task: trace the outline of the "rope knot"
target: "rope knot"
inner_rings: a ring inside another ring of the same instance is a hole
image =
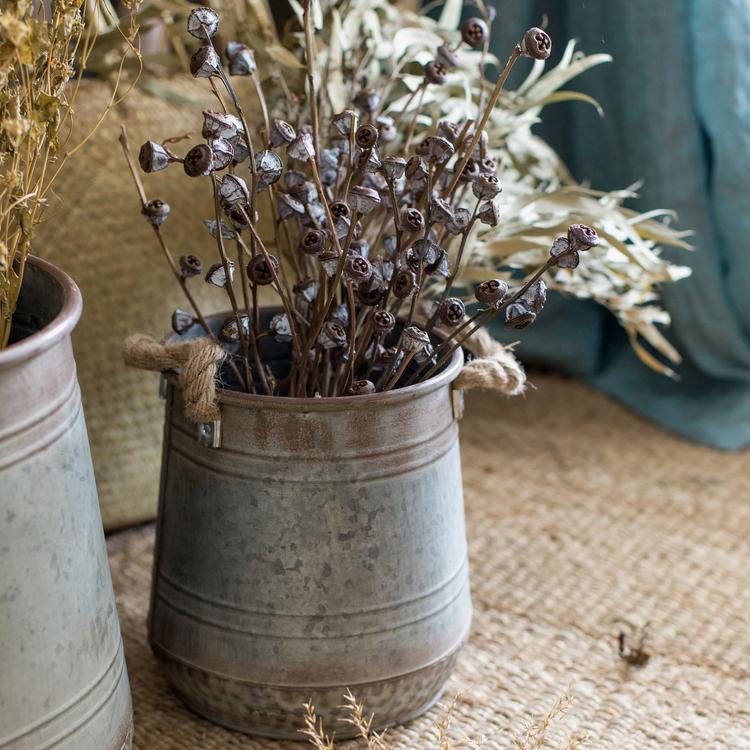
[[[182,342],[163,344],[150,337],[140,333],[127,338],[123,345],[123,356],[126,364],[136,368],[162,372],[173,370],[179,370],[179,381],[183,394],[185,417],[194,422],[206,422],[222,419],[216,393],[216,378],[220,367],[227,355],[224,349],[218,344],[206,338],[197,338]]]

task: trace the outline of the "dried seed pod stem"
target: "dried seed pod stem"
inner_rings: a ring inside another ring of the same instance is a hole
[[[454,175],[445,192],[446,197],[450,198],[454,193],[462,172],[466,164],[471,157],[480,139],[507,79],[516,61],[522,54],[520,46],[516,45],[499,76],[478,125],[474,128],[474,134],[469,145],[464,151],[464,155],[454,169]]]
[[[550,258],[512,295],[496,306],[479,310],[440,344],[434,352],[435,364],[424,373],[424,366],[415,374],[410,383],[428,379],[444,365],[458,348],[478,330],[511,305],[517,302],[539,278],[557,263],[557,258]]]
[[[175,260],[167,246],[159,226],[151,224],[158,241],[161,250],[176,280],[180,286],[199,324],[209,338],[216,343],[220,343],[208,325]],[[139,175],[129,143],[126,127],[122,124],[119,139],[125,158],[134,181],[142,207],[149,203]],[[239,371],[231,360],[227,360],[239,383],[243,381]]]
[[[227,281],[224,288],[227,293],[236,323],[242,352],[242,360],[244,371],[244,390],[250,393],[253,386],[253,378],[250,370],[248,337],[245,332],[231,279],[229,261],[224,244],[223,232],[218,229],[215,234],[217,245]],[[214,196],[214,209],[217,228],[221,227],[221,207],[216,176],[212,173],[211,177]]]
[[[314,47],[313,30],[311,16],[311,0],[303,0],[303,22],[305,42],[306,72],[307,76],[311,121],[313,132],[314,159],[318,172],[320,169],[320,153],[318,101],[314,78]]]
[[[459,272],[464,251],[468,238],[477,219],[477,215],[482,201],[478,198],[469,223],[463,233],[452,274],[447,278],[445,288],[437,304],[435,311],[426,325],[426,332],[431,332],[437,322],[440,306],[448,297],[452,289],[455,280]]]

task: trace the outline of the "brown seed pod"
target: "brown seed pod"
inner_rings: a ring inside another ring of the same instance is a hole
[[[173,313],[171,319],[171,324],[173,331],[179,335],[183,333],[191,327],[194,323],[194,317],[188,312],[178,308]]]
[[[461,128],[455,123],[449,120],[439,120],[436,131],[437,135],[449,141],[454,147],[460,136]]]
[[[376,330],[381,333],[388,333],[395,327],[396,321],[395,316],[390,311],[384,310],[379,310],[374,313],[372,318],[373,324]]]
[[[320,253],[324,250],[326,239],[326,233],[322,230],[313,228],[306,231],[300,241],[300,251],[309,255],[316,255]]]
[[[385,157],[381,163],[381,168],[388,180],[393,181],[400,179],[404,175],[407,163],[406,160],[400,157]]]
[[[257,68],[254,51],[242,43],[231,41],[226,45],[226,55],[229,63],[227,68],[231,76],[247,76],[252,74]]]
[[[508,290],[508,285],[504,280],[498,279],[490,279],[479,284],[475,292],[475,298],[480,302],[494,305],[502,302]]]
[[[440,60],[432,60],[425,64],[423,69],[425,78],[428,82],[437,85],[443,85],[447,79],[448,71],[447,66]]]
[[[530,310],[536,313],[540,313],[546,303],[547,295],[547,288],[545,283],[542,279],[538,279],[518,300]]]
[[[407,352],[412,351],[420,352],[425,350],[430,344],[429,336],[427,333],[416,326],[409,326],[403,330],[402,345],[403,350]]]
[[[350,206],[360,214],[367,215],[381,204],[380,196],[376,190],[360,185],[355,185],[349,192],[347,196],[347,201]]]
[[[332,215],[334,219],[345,218],[350,218],[351,213],[349,205],[343,201],[336,201],[330,205],[330,210]]]
[[[468,45],[473,48],[477,48],[482,47],[489,35],[489,29],[486,23],[482,18],[476,17],[472,17],[463,22],[461,26],[461,32],[462,40]]]
[[[195,255],[190,254],[186,255],[180,256],[179,261],[182,278],[188,278],[202,274],[203,268],[201,260]]]
[[[248,262],[247,267],[248,278],[254,283],[260,286],[268,285],[274,282],[274,274],[279,270],[279,262],[274,256],[269,254],[268,257],[271,262],[273,272],[264,254],[258,254]]]
[[[550,250],[550,256],[557,259],[557,266],[560,268],[575,269],[579,264],[580,257],[577,251],[571,251],[569,242],[567,237],[558,237],[554,242]]]
[[[477,198],[484,200],[489,200],[493,198],[501,192],[501,187],[498,179],[495,175],[487,173],[481,173],[474,181],[472,185],[472,191]]]
[[[537,27],[532,27],[525,33],[521,43],[521,49],[524,56],[539,60],[544,60],[549,57],[551,50],[551,39],[545,31]]]
[[[455,297],[451,297],[442,301],[439,307],[438,314],[439,320],[444,324],[450,327],[458,326],[463,321],[465,314],[465,305],[461,299]]]
[[[459,180],[463,183],[470,183],[476,180],[481,175],[481,165],[476,159],[470,158],[463,167]]]
[[[495,200],[491,200],[484,203],[478,212],[477,216],[482,223],[491,227],[497,226],[500,220],[500,210],[498,202]]]
[[[344,112],[334,115],[331,122],[335,129],[343,136],[348,136],[356,126],[357,116],[355,112],[351,110],[345,110]]]
[[[234,343],[239,342],[241,338],[240,333],[240,328],[235,317],[231,316],[225,320],[219,332],[219,338],[223,341],[229,343]],[[242,333],[246,337],[249,333],[249,316],[246,314],[240,314],[240,321]]]
[[[165,222],[169,215],[171,210],[170,205],[158,199],[154,199],[145,204],[142,209],[141,214],[154,226],[159,226]]]
[[[363,305],[372,307],[378,305],[384,297],[385,291],[381,285],[375,281],[375,274],[365,283],[358,286],[357,291],[357,297]]]
[[[416,275],[411,269],[402,269],[396,273],[393,285],[393,293],[397,298],[402,299],[406,298],[414,292],[417,286],[417,280]]]
[[[209,175],[213,168],[213,153],[210,147],[204,142],[193,147],[186,155],[183,163],[183,167],[186,174],[191,177],[197,177]]]
[[[446,278],[450,275],[449,268],[449,257],[447,251],[439,247],[437,253],[435,260],[431,263],[425,266],[425,270],[428,275],[439,275]]]
[[[379,136],[378,128],[370,123],[360,126],[357,130],[355,136],[355,142],[361,149],[366,150],[372,149],[377,143]]]
[[[518,302],[508,306],[506,310],[506,327],[516,330],[520,330],[529,326],[536,320],[536,313],[526,308],[526,306]]]
[[[264,150],[256,153],[255,157],[256,169],[261,183],[266,186],[272,185],[280,179],[283,171],[283,163],[280,157],[274,151],[268,150]]]
[[[291,341],[293,338],[290,322],[288,316],[284,313],[277,313],[272,318],[269,324],[269,328],[275,340],[280,343],[285,343]]]
[[[345,273],[348,279],[356,284],[365,283],[371,278],[373,271],[371,264],[367,259],[361,256],[353,254],[349,254],[345,262]]]
[[[406,165],[405,174],[408,179],[414,181],[424,179],[428,172],[427,168],[421,156],[415,155],[408,160]]]
[[[203,110],[203,117],[202,136],[207,140],[215,138],[223,138],[231,141],[239,136],[244,134],[244,126],[239,118],[228,113],[212,111],[213,110]]]
[[[187,22],[187,31],[194,37],[203,41],[207,41],[215,35],[218,29],[220,21],[220,17],[213,9],[206,7],[199,7],[191,10]]]
[[[241,178],[232,174],[225,174],[218,180],[218,191],[222,206],[226,209],[247,205],[249,201],[249,192],[245,181]]]
[[[274,119],[271,125],[269,137],[272,146],[276,147],[293,142],[296,137],[296,133],[293,127],[285,121],[280,119]]]
[[[407,208],[409,207],[403,209],[401,219],[403,226],[410,231],[415,232],[423,232],[425,225],[425,220],[423,214],[417,208]]]
[[[454,215],[452,206],[444,199],[440,197],[433,197],[430,203],[429,214],[431,219],[438,224],[446,224],[453,221]]]
[[[139,153],[139,163],[143,171],[147,173],[152,173],[160,171],[166,168],[169,164],[171,160],[167,151],[164,147],[159,144],[152,141],[146,141],[141,147]]]
[[[206,77],[219,76],[221,72],[221,63],[218,55],[212,46],[208,45],[199,49],[191,56],[189,64],[191,74],[195,77]]]
[[[597,232],[589,226],[582,224],[574,224],[569,226],[567,235],[571,248],[576,251],[584,251],[599,244],[599,238]]]
[[[427,158],[430,163],[441,164],[449,160],[455,151],[453,144],[447,139],[441,136],[429,136],[422,141],[417,148],[418,154]]]
[[[330,349],[339,348],[345,346],[347,342],[347,336],[343,327],[339,323],[329,320],[324,323],[316,341],[323,349]]]
[[[446,229],[450,234],[455,235],[463,233],[468,227],[471,221],[471,214],[468,209],[461,207],[454,211],[454,216],[453,220],[445,225]]]
[[[304,131],[296,137],[287,147],[287,154],[290,158],[305,162],[309,161],[315,154],[315,150],[311,134]]]
[[[219,287],[225,287],[227,282],[232,283],[234,272],[234,264],[232,261],[228,261],[227,266],[229,273],[229,278],[228,280],[223,263],[217,263],[211,266],[208,270],[205,277],[206,282]]]
[[[370,113],[376,110],[380,103],[381,96],[379,92],[372,88],[364,88],[357,93],[353,98],[353,102],[362,112]]]
[[[211,150],[213,158],[213,163],[212,167],[213,171],[220,171],[227,167],[232,163],[234,156],[234,149],[232,145],[228,140],[221,138],[216,138],[209,141],[209,146]]]
[[[368,380],[365,379],[353,382],[346,395],[365,395],[375,393],[376,389],[374,384]]]
[[[305,208],[303,204],[292,196],[284,193],[279,193],[277,200],[277,206],[279,217],[283,222],[293,217],[305,214]]]

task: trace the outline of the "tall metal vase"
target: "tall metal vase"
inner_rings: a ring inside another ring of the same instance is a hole
[[[10,346],[0,353],[0,749],[7,750],[122,750],[132,747],[132,708],[122,645],[70,337],[82,312],[80,291],[68,276],[48,263],[32,258],[27,267]]]
[[[374,715],[378,727],[403,722],[426,711],[439,697],[469,630],[471,612],[457,424],[458,395],[451,388],[464,360],[459,350],[448,367],[428,382],[386,393],[326,399],[281,398],[221,391],[222,423],[197,426],[185,421],[177,379],[168,379],[162,478],[149,629],[150,643],[176,691],[191,709],[225,726],[269,737],[300,739],[303,703],[312,699],[329,730],[344,738],[353,730],[340,722],[343,693],[349,687]],[[219,326],[225,315],[210,322]]]

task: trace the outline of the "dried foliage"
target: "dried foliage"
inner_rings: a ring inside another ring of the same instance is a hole
[[[35,3],[30,0],[5,0],[0,15],[0,349],[7,345],[11,330],[11,322],[22,283],[26,259],[31,249],[34,228],[42,219],[44,209],[50,201],[53,183],[70,156],[83,145],[91,133],[75,144],[70,143],[75,100],[81,79],[94,48],[99,29],[109,23],[117,24],[114,13],[107,0],[58,0],[51,3],[47,12],[45,3]],[[125,30],[118,30],[122,48],[130,51],[137,29],[132,25]],[[123,95],[119,90],[119,78],[116,74],[112,96],[107,110]],[[122,50],[111,59],[122,64]]]
[[[551,731],[561,723],[572,704],[571,696],[565,693],[550,710],[528,723],[519,734],[506,737],[476,738],[458,734],[454,731],[455,713],[461,695],[456,695],[448,704],[441,707],[432,729],[426,732],[413,746],[414,750],[459,750],[459,748],[504,747],[520,750],[541,750],[545,748],[556,750],[579,750],[585,746],[587,735],[582,732],[574,732],[561,744],[551,737]],[[356,728],[359,745],[367,750],[396,750],[384,731],[379,733],[372,730],[374,715],[368,716],[364,707],[348,689],[344,696],[344,722]],[[300,731],[317,750],[337,750],[335,739],[327,734],[321,718],[317,716],[314,704],[308,702],[305,706],[304,728]]]
[[[211,236],[215,263],[206,262],[205,281],[224,290],[232,313],[218,330],[212,330],[196,305],[189,278],[203,274],[203,262],[193,255],[176,259],[168,249],[164,226],[173,212],[166,200],[148,199],[123,128],[121,140],[146,218],[192,309],[174,311],[172,322],[177,335],[204,335],[224,347],[233,379],[224,382],[247,392],[307,397],[369,394],[427,380],[447,364],[460,346],[483,326],[501,316],[509,329],[523,329],[534,322],[546,302],[545,274],[555,267],[574,269],[583,254],[600,242],[595,230],[581,223],[571,224],[553,241],[536,269],[514,286],[499,278],[483,279],[468,304],[452,294],[477,226],[496,228],[502,216],[498,196],[502,190],[486,130],[511,69],[519,59],[546,60],[553,44],[544,29],[533,27],[520,36],[491,90],[478,92],[477,115],[456,121],[441,119],[433,130],[416,132],[426,99],[446,86],[463,50],[489,46],[491,18],[487,10],[460,23],[459,37],[452,42],[436,39],[431,60],[410,60],[421,72],[420,83],[402,104],[388,93],[403,75],[398,62],[381,89],[368,85],[367,55],[356,70],[344,70],[340,79],[324,55],[322,73],[315,34],[319,6],[311,0],[304,0],[298,31],[303,36],[304,97],[285,86],[263,86],[254,49],[233,39],[218,47],[222,17],[209,7],[194,8],[187,17],[187,32],[201,42],[188,62],[192,77],[209,81],[219,109],[202,111],[201,141],[189,146],[176,137],[142,143],[137,161],[147,175],[180,163],[188,178],[203,179],[213,195],[214,215],[203,222]],[[260,113],[252,126],[230,77],[247,76],[253,84]],[[261,287],[275,291],[282,308],[269,322],[262,319],[258,301]],[[273,243],[260,235],[259,216],[273,217]],[[269,346],[271,341],[288,345],[289,368]],[[278,76],[295,84],[295,74]]]
[[[600,109],[598,103],[585,95],[563,89],[572,79],[591,68],[611,60],[609,54],[583,55],[571,40],[555,68],[547,69],[545,61],[537,60],[523,83],[514,91],[504,91],[485,128],[490,152],[497,163],[497,174],[504,189],[501,205],[503,219],[496,228],[476,225],[462,279],[467,283],[480,280],[493,270],[509,281],[517,271],[528,272],[543,260],[552,242],[571,224],[581,222],[596,229],[602,241],[575,272],[554,268],[544,276],[550,288],[581,298],[590,298],[612,311],[628,333],[638,355],[649,366],[669,376],[674,371],[643,347],[643,339],[669,362],[676,365],[681,358],[656,326],[669,324],[669,315],[659,304],[659,287],[689,275],[690,268],[671,264],[660,257],[659,245],[691,249],[685,238],[692,233],[671,228],[674,212],[658,209],[641,214],[624,207],[623,200],[636,197],[637,186],[605,194],[576,184],[555,152],[531,130],[546,105],[569,100],[583,102]],[[394,8],[387,0],[355,0],[342,9],[338,3],[322,2],[319,19],[324,42],[317,48],[322,69],[330,71],[326,81],[328,98],[335,110],[341,98],[341,83],[352,69],[360,70],[372,88],[389,90],[396,112],[404,105],[409,113],[416,107],[410,94],[420,86],[420,75],[413,72],[413,62],[426,63],[439,40],[454,40],[462,2],[447,0],[438,19]],[[497,66],[497,59],[485,51],[460,50],[458,66],[450,73],[445,87],[426,91],[415,135],[417,140],[441,119],[458,120],[474,116],[490,85],[477,73],[487,62]],[[392,70],[404,72],[396,82]],[[287,35],[288,46],[295,42]]]
[[[541,263],[553,241],[572,223],[584,223],[596,229],[602,241],[577,270],[551,269],[544,278],[550,288],[580,298],[589,298],[608,308],[625,328],[639,357],[649,366],[669,376],[681,358],[657,327],[669,324],[669,315],[660,304],[659,287],[690,275],[690,269],[663,260],[659,246],[691,249],[686,239],[691,233],[673,228],[674,213],[661,208],[641,214],[623,206],[624,201],[637,195],[637,186],[604,194],[575,183],[557,154],[532,131],[546,105],[564,101],[579,101],[601,109],[596,101],[585,95],[564,88],[571,80],[593,67],[611,61],[609,54],[584,55],[571,40],[554,68],[538,60],[517,90],[503,92],[487,123],[488,147],[504,190],[501,200],[502,220],[496,228],[475,225],[460,282],[472,283],[494,272],[509,280],[520,271],[526,273]],[[385,108],[410,116],[418,109],[415,93],[423,81],[421,66],[433,58],[435,47],[445,41],[455,43],[463,2],[446,0],[437,19],[385,0],[321,0],[313,5],[319,82],[326,92],[322,99],[324,116],[343,109],[352,80],[364,81],[382,94]],[[285,34],[277,35],[266,0],[239,0],[221,5],[240,39],[256,49],[263,78],[284,79],[295,94],[304,98],[304,77],[301,67],[303,39],[298,26],[290,26]],[[460,121],[477,115],[492,86],[481,73],[486,64],[498,67],[502,64],[485,49],[463,49],[458,51],[458,63],[444,85],[424,91],[413,137],[417,143],[443,119]],[[296,0],[289,1],[301,23],[302,7]],[[655,357],[645,341],[662,357]]]

